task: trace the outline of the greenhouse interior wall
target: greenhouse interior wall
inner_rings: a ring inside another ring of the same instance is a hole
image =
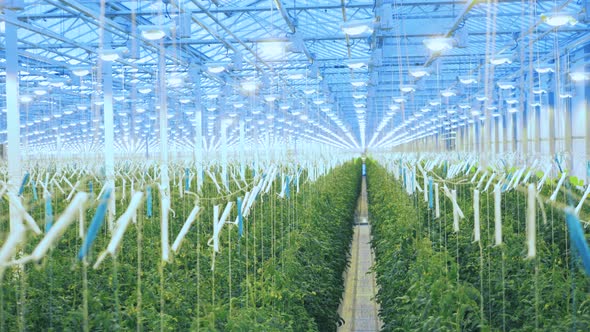
[[[0,331],[326,331],[590,331],[590,0],[34,0],[0,0]]]

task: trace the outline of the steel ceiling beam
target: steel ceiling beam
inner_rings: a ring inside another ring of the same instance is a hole
[[[292,21],[284,7],[281,0],[274,0],[274,2],[282,17],[292,33],[294,34],[297,32],[295,24]],[[303,43],[303,51],[305,54],[307,58],[310,63],[313,63],[315,59],[312,56],[309,52],[304,42]]]
[[[208,12],[215,14],[221,13],[226,14],[250,12],[267,12],[272,10],[269,6],[254,6],[250,7],[223,7],[211,8],[206,10],[196,9],[187,9],[185,12],[196,15]],[[285,11],[303,11],[326,10],[341,10],[341,5],[324,4],[326,5],[310,5],[284,6]],[[462,0],[454,1],[425,1],[403,2],[398,5],[403,7],[424,6],[440,6],[457,5],[462,4]],[[65,15],[62,13],[48,13],[23,13],[19,15],[20,18],[25,19],[69,18],[75,17],[75,14]],[[372,3],[351,3],[346,5],[347,8],[354,9],[368,9],[373,8],[374,4]],[[130,10],[122,11],[111,11],[104,14],[108,17],[125,16],[132,15]],[[140,11],[135,14],[141,16],[148,16],[153,15],[153,11]]]
[[[444,36],[448,38],[449,37],[454,33],[469,12],[479,1],[480,0],[469,0],[469,1],[461,12],[457,17],[451,28],[446,32]],[[440,53],[441,52],[436,52],[438,53],[433,53],[426,62],[425,61],[424,67],[428,67],[437,58]]]
[[[396,8],[405,7],[428,7],[463,5],[465,0],[456,0],[454,1],[404,1],[396,4]],[[269,6],[255,6],[251,7],[223,7],[211,8],[206,11],[216,14],[226,14],[252,12],[267,12],[272,10]],[[51,12],[39,13],[31,13],[25,12],[18,15],[19,19],[23,20],[52,19],[56,18],[63,19],[78,17],[81,15],[74,13],[67,14]],[[304,11],[341,10],[341,5],[323,4],[321,5],[308,5],[284,6],[286,11]],[[128,8],[127,10],[111,11],[106,11],[105,17],[129,16],[133,13]],[[350,9],[370,9],[374,7],[374,3],[351,3],[345,5]],[[205,10],[193,9],[186,9],[185,12],[196,15],[205,14]],[[134,13],[138,16],[153,16],[154,11],[138,11]],[[520,3],[522,0],[498,0],[498,4],[509,3]],[[538,3],[551,3],[553,0],[547,0],[543,1],[539,0]]]

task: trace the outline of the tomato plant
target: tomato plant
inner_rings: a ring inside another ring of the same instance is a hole
[[[370,216],[373,227],[373,245],[376,255],[376,270],[380,287],[378,298],[385,330],[430,330],[482,330],[527,331],[534,330],[557,331],[590,329],[590,318],[586,304],[590,299],[588,292],[590,281],[579,269],[569,244],[563,210],[548,204],[537,205],[537,256],[526,260],[526,194],[518,190],[509,190],[502,193],[502,221],[503,245],[496,246],[494,240],[494,196],[492,191],[482,192],[480,198],[480,242],[474,242],[473,203],[473,186],[468,179],[454,179],[449,185],[457,190],[458,204],[465,215],[458,232],[453,230],[453,209],[450,201],[441,194],[441,217],[436,219],[419,192],[408,196],[401,182],[372,160],[368,164],[368,184]],[[548,197],[555,187],[551,184],[544,187],[541,197]],[[446,171],[441,167],[433,171],[440,176]],[[566,191],[557,200],[565,205]],[[582,216],[587,215],[587,206],[582,209]]]
[[[39,262],[10,268],[5,272],[0,291],[0,329],[7,331],[26,329],[55,331],[76,330],[108,331],[119,330],[201,330],[328,331],[335,330],[338,319],[337,309],[343,289],[342,273],[347,264],[347,251],[351,240],[355,203],[360,187],[360,159],[335,168],[315,181],[307,181],[307,168],[300,175],[300,191],[296,192],[292,165],[282,166],[268,193],[260,193],[244,223],[243,237],[238,236],[238,227],[226,224],[220,234],[220,252],[213,257],[208,241],[213,233],[213,207],[241,198],[261,178],[273,175],[248,169],[245,182],[229,181],[229,190],[223,189],[222,181],[217,179],[221,192],[210,177],[204,176],[202,189],[195,195],[185,192],[181,194],[179,186],[188,185],[191,192],[197,192],[197,177],[185,183],[185,167],[171,168],[171,194],[170,235],[175,238],[195,203],[203,209],[186,236],[182,246],[169,264],[161,261],[160,192],[152,179],[157,179],[158,169],[155,165],[129,171],[126,176],[121,176],[128,168],[120,165],[121,175],[116,178],[116,205],[117,217],[123,213],[130,201],[131,177],[147,179],[134,182],[134,189],[146,192],[149,186],[152,193],[139,210],[136,223],[128,227],[116,256],[105,260],[97,270],[91,266],[112,237],[105,221],[87,258],[89,264],[85,265],[76,259],[83,240],[79,236],[79,222],[75,221],[45,258]],[[45,217],[45,205],[42,199],[34,200],[31,187],[27,186],[22,197],[28,211],[41,226]],[[104,184],[104,177],[72,172],[69,182],[80,182],[79,190],[89,191],[91,181],[95,196]],[[65,192],[51,185],[53,211],[56,219],[67,206],[68,186],[56,176]],[[5,238],[8,232],[8,204],[4,200],[0,205],[1,216],[0,230]],[[290,172],[292,179],[289,198],[276,195],[284,190],[280,172]],[[84,211],[84,228],[88,226],[97,206],[93,198]],[[30,253],[40,240],[40,236],[29,236],[21,254]],[[235,204],[229,219],[233,222],[237,216]],[[239,165],[232,165],[230,172],[238,173]],[[209,170],[214,174],[220,174],[213,165]],[[154,212],[148,216],[149,203]]]

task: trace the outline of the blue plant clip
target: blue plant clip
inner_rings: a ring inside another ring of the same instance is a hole
[[[502,185],[501,191],[504,192],[506,191],[508,187],[508,183],[512,178],[513,174],[511,173],[509,173],[507,177],[507,178],[506,182]]]
[[[45,200],[45,233],[46,233],[51,229],[53,222],[53,214],[52,210],[51,197],[50,195],[46,195]]]
[[[578,218],[574,213],[572,207],[566,209],[566,220],[572,245],[580,255],[582,262],[586,275],[590,275],[590,250],[588,244],[584,235],[584,231]]]
[[[147,217],[150,218],[152,217],[152,192],[151,187],[147,187]]]
[[[243,202],[241,197],[238,197],[237,200],[238,221],[238,232],[240,239],[243,235],[243,223],[242,206]]]
[[[563,170],[560,162],[557,156],[557,153],[554,158],[554,160],[556,163],[559,169],[560,173],[563,173]]]
[[[33,201],[37,201],[38,200],[38,196],[36,186],[36,184],[34,180],[31,181],[32,186],[33,196]]]
[[[429,209],[432,209],[433,207],[433,199],[434,195],[433,186],[433,179],[431,178],[430,177],[428,181],[429,199]]]
[[[285,185],[285,192],[286,198],[290,198],[290,177],[288,176],[286,176]]]
[[[185,191],[189,191],[190,187],[189,174],[189,169],[187,168],[185,168]]]
[[[82,246],[78,255],[78,259],[81,260],[86,257],[104,221],[111,192],[110,188],[103,195],[100,203],[92,220],[88,230]]]
[[[404,167],[402,170],[403,186],[405,189],[406,187],[406,172]]]
[[[22,196],[23,192],[24,194],[24,189],[26,184],[28,181],[30,177],[30,175],[27,171],[25,174],[20,187],[19,189],[18,196]]]

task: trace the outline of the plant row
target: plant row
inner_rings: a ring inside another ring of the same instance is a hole
[[[54,247],[40,263],[9,267],[4,274],[0,291],[0,331],[31,330],[61,331],[168,330],[220,331],[225,330],[254,330],[275,331],[332,330],[339,319],[336,313],[340,295],[342,269],[346,266],[346,250],[351,238],[351,227],[358,184],[359,163],[350,162],[313,182],[302,183],[298,194],[292,181],[289,197],[278,197],[283,190],[280,176],[275,180],[268,194],[260,194],[244,224],[241,237],[236,226],[225,225],[220,234],[220,252],[215,254],[208,243],[213,233],[213,207],[218,204],[222,212],[228,202],[244,196],[247,186],[230,181],[230,191],[220,193],[211,179],[206,177],[199,197],[171,189],[170,237],[172,241],[195,205],[201,206],[201,212],[189,231],[180,249],[169,264],[161,260],[160,199],[156,184],[140,188],[145,194],[150,187],[151,199],[146,197],[137,214],[136,222],[128,228],[116,256],[108,258],[95,270],[92,266],[98,255],[108,244],[112,235],[104,223],[87,259],[87,265],[76,258],[82,244],[77,221],[68,229]],[[43,230],[46,208],[43,199],[34,200],[31,188],[27,186],[23,197],[27,210]],[[54,189],[51,201],[55,219],[68,205],[67,194]],[[122,195],[122,179],[117,178],[117,215],[122,213],[130,202],[129,179],[126,184],[127,195]],[[8,235],[8,203],[0,204],[2,239]],[[31,252],[42,237],[29,235],[25,246],[19,249],[19,255]],[[88,206],[85,210],[85,230],[89,225],[97,206]],[[87,184],[91,180],[80,175],[80,186],[79,190],[91,191]],[[237,216],[235,205],[228,220],[234,221]],[[255,174],[248,170],[247,182],[252,183]],[[194,179],[188,185],[195,189],[198,182]],[[94,182],[94,194],[101,187]]]
[[[581,271],[576,254],[572,252],[563,210],[548,204],[536,204],[536,257],[527,259],[526,234],[526,194],[518,190],[504,191],[501,196],[502,244],[498,246],[495,241],[494,191],[480,192],[480,241],[474,241],[474,229],[473,184],[468,181],[454,180],[455,184],[448,183],[449,189],[457,190],[457,203],[466,218],[460,220],[458,233],[453,226],[454,219],[452,202],[441,191],[439,200],[441,215],[437,219],[420,192],[408,195],[400,182],[374,162],[368,162],[368,190],[378,282],[380,288],[378,299],[381,305],[381,315],[387,331],[444,331],[455,330],[476,331],[541,331],[590,330],[589,288],[590,281]],[[540,195],[548,197],[553,188],[549,184]],[[440,174],[443,169],[434,169]]]

